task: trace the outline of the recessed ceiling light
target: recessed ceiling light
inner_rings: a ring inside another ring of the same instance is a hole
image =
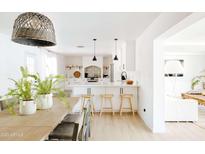
[[[75,47],[79,48],[84,48],[86,46],[81,45],[79,45]]]

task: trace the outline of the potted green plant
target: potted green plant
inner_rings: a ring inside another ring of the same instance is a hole
[[[192,89],[193,89],[197,86],[195,85],[200,85],[201,86],[200,90],[202,90],[201,94],[205,96],[205,70],[203,70],[197,75],[199,76],[194,77],[192,80]]]
[[[203,92],[201,93],[205,94],[205,70],[203,70],[199,72],[198,75],[193,78],[191,82],[191,87],[193,91],[197,85],[199,85],[201,86],[197,88],[200,89],[198,88],[203,89]]]
[[[33,76],[35,76],[35,83],[34,85],[37,97],[36,96],[37,109],[48,109],[52,107],[53,105],[53,93],[57,93],[62,96],[63,95],[63,91],[59,88],[60,81],[61,82],[65,79],[63,75],[50,75],[44,79],[43,80],[41,79],[39,74],[37,72],[37,74]]]
[[[201,79],[199,78],[201,77],[196,76],[198,77],[194,77],[192,80],[191,85],[191,89],[194,90],[197,84],[198,85],[199,84]]]
[[[8,104],[8,108],[11,112],[15,112],[13,110],[15,105],[18,103],[19,103],[19,113],[22,115],[27,115],[34,114],[36,111],[36,104],[34,100],[34,89],[33,89],[34,84],[34,80],[33,76],[29,74],[27,68],[21,67],[20,68],[21,73],[21,77],[19,80],[9,79],[13,81],[15,85],[14,88],[10,88],[9,87],[8,92],[6,95],[7,97],[16,98],[17,100],[18,101],[13,101]]]

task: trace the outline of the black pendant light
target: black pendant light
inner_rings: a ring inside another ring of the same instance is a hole
[[[97,61],[97,59],[95,55],[96,49],[96,44],[95,43],[97,39],[93,39],[94,43],[94,56],[92,60],[95,61]]]
[[[47,17],[41,14],[32,12],[25,12],[27,13],[20,14],[15,21],[13,28],[12,38],[12,42],[13,41],[17,43],[26,45],[43,47],[56,45],[55,32],[54,27],[50,19]]]
[[[115,39],[115,53],[114,60],[117,61],[118,60],[117,53],[117,40],[119,39],[115,38],[114,41]]]

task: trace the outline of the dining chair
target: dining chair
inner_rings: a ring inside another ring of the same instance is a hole
[[[48,137],[48,140],[51,141],[56,141],[54,140],[63,141],[75,141],[79,140],[86,141],[90,135],[91,134],[90,131],[90,103],[87,103],[84,107],[82,113],[67,114],[59,125],[52,131]]]
[[[59,140],[66,141],[77,141],[78,139],[79,130],[80,126],[79,120],[81,116],[82,115],[76,114],[69,114],[68,116],[67,114],[63,121],[59,124],[57,126],[50,134],[48,138],[50,140],[57,140],[61,141]]]
[[[1,100],[0,103],[0,111],[3,111],[4,109],[3,104],[3,100]]]

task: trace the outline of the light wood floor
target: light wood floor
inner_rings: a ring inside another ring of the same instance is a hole
[[[133,116],[133,115],[128,113],[123,115],[124,116],[119,116],[119,114],[114,115],[113,117],[111,113],[107,113],[103,114],[100,118],[99,114],[95,114],[95,115],[92,120],[92,136],[90,140],[99,141],[105,141],[109,140],[118,141],[122,141],[147,140],[205,140],[205,107],[199,109],[199,121],[195,123],[187,122],[172,122],[166,123],[166,133],[156,134],[152,133],[149,128],[147,128],[143,121],[142,121],[138,115]]]

